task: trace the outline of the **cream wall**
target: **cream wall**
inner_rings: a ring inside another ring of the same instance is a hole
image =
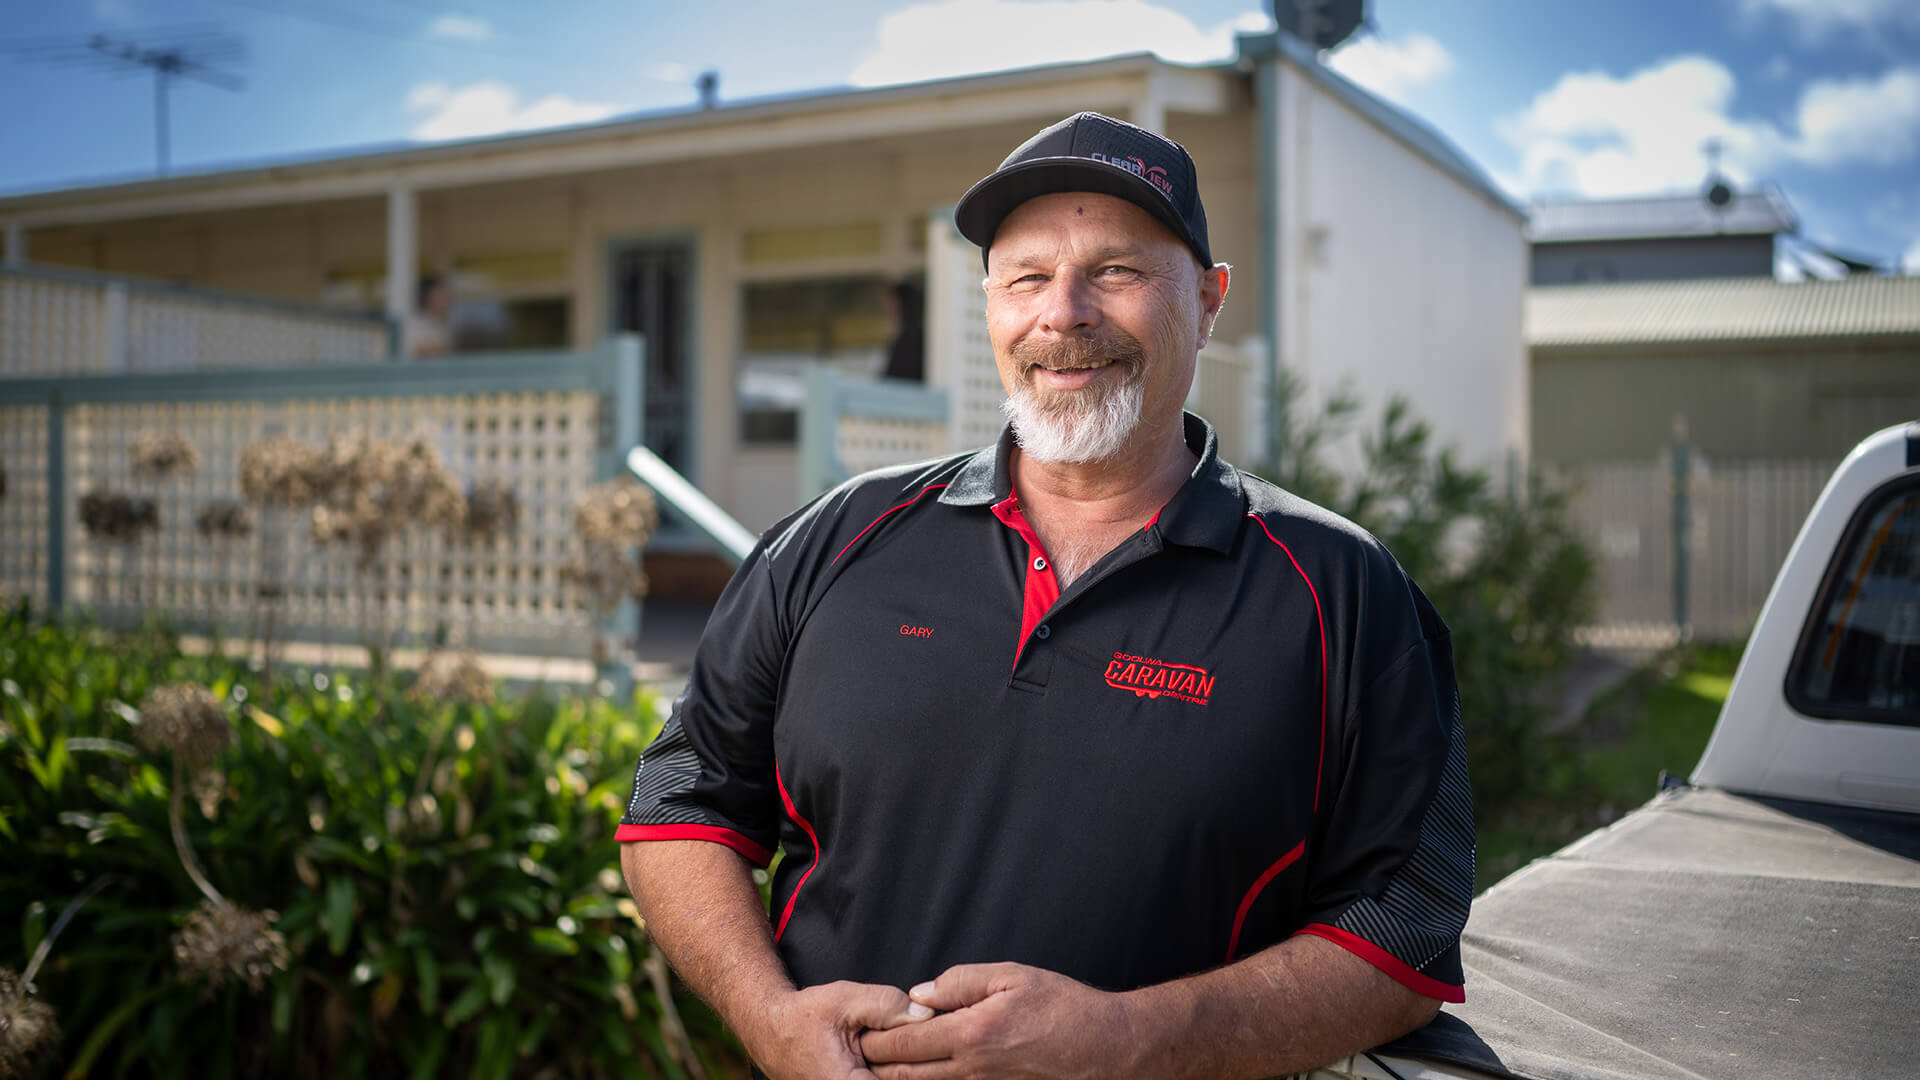
[[[1523,325],[1528,253],[1521,220],[1480,191],[1468,188],[1286,63],[1281,65],[1277,149],[1283,266],[1278,291],[1282,366],[1305,377],[1309,399],[1316,402],[1342,384],[1359,391],[1371,422],[1391,395],[1407,397],[1416,415],[1431,425],[1439,445],[1458,447],[1464,461],[1500,468],[1511,452],[1527,456],[1528,372]]]

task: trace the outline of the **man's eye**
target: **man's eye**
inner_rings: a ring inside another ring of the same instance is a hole
[[[1126,277],[1136,275],[1137,271],[1130,267],[1123,265],[1115,264],[1102,267],[1098,272],[1101,277]]]

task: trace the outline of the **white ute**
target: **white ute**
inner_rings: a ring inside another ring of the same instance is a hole
[[[1920,426],[1920,421],[1883,430],[1863,441],[1839,466],[1803,525],[1756,623],[1708,747],[1692,774],[1620,821],[1516,872],[1477,899],[1463,939],[1467,1000],[1407,1039],[1313,1073],[1314,1078],[1596,1080],[1667,1078],[1920,1077],[1920,605]]]

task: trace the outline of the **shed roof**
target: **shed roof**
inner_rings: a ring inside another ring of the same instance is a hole
[[[1771,187],[1737,194],[1725,208],[1715,208],[1699,193],[1618,199],[1541,202],[1529,207],[1534,244],[1627,239],[1738,235],[1769,235],[1797,230],[1799,221],[1779,190]]]
[[[1526,330],[1529,346],[1576,346],[1857,337],[1875,335],[1920,335],[1920,276],[1856,276],[1828,281],[1781,282],[1767,277],[1541,286],[1527,291]]]

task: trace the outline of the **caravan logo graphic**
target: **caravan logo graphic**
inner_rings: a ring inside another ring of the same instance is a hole
[[[1104,675],[1108,685],[1148,698],[1170,697],[1205,706],[1215,686],[1215,678],[1202,668],[1116,652],[1107,666]]]

